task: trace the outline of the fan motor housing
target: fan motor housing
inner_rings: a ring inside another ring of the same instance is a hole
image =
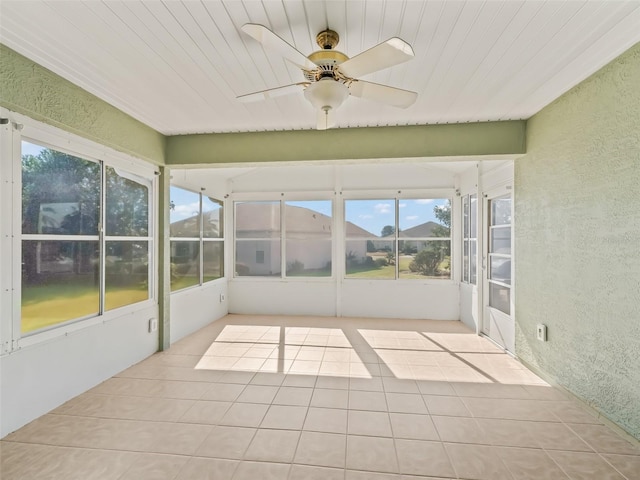
[[[334,71],[337,66],[349,59],[349,57],[341,52],[334,50],[319,50],[309,55],[308,58],[310,60],[318,66],[318,69],[313,71],[304,71],[305,78],[310,81],[318,81],[322,78],[327,77],[335,77]]]

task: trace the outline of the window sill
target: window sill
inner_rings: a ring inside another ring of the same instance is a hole
[[[102,324],[108,323],[127,316],[130,316],[153,309],[157,312],[157,305],[155,300],[145,300],[145,301],[111,310],[102,315],[80,319],[58,326],[53,326],[46,330],[37,331],[20,338],[16,342],[16,348],[4,355],[9,355],[23,349],[49,342],[54,341],[62,337],[73,335]]]

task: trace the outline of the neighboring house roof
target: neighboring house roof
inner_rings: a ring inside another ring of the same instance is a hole
[[[170,225],[170,236],[175,237],[198,237],[199,235],[198,214],[172,223]],[[205,233],[205,237],[215,238],[220,230],[220,221],[219,217],[221,210],[208,211],[203,213],[203,225]]]
[[[434,233],[434,229],[437,227],[443,227],[445,226],[432,221],[428,221],[424,223],[404,230],[401,230],[399,234],[399,238],[423,238],[438,237]],[[390,239],[394,238],[395,233],[394,233],[381,237],[384,239]]]
[[[241,238],[266,238],[273,237],[274,232],[280,232],[279,203],[261,202],[236,203],[236,216],[235,221],[237,236]],[[286,205],[286,218],[287,232],[290,237],[331,236],[332,218],[323,214],[303,207]],[[175,222],[171,224],[171,236],[198,236],[197,215]],[[399,238],[423,238],[434,237],[433,229],[441,225],[431,221],[400,231]],[[377,236],[351,222],[346,222],[346,238],[353,238],[365,237],[370,238]],[[219,229],[219,210],[203,213],[203,222],[206,229],[216,233]],[[381,238],[390,238],[395,235],[391,234]]]
[[[429,221],[422,224],[400,231],[399,236],[401,238],[423,238],[434,237],[434,228],[443,226],[433,221]]]
[[[237,237],[242,238],[266,238],[273,237],[274,232],[280,232],[280,224],[279,203],[259,202],[236,203],[235,222]],[[332,218],[308,208],[286,205],[286,222],[288,236],[294,238],[298,236],[306,238],[310,236],[330,238],[332,229]],[[171,223],[171,236],[198,236],[189,232],[197,232],[198,216],[194,216]],[[346,227],[346,237],[372,237],[371,233],[348,221]],[[210,225],[213,230],[218,231],[218,211],[204,213],[204,226]]]
[[[269,237],[280,229],[279,203],[237,203],[236,207],[235,224],[238,237]],[[316,211],[302,207],[287,205],[285,218],[288,237],[294,237],[325,236],[329,239],[332,229],[332,218]],[[351,237],[371,237],[372,234],[348,221],[346,227],[346,236]]]
[[[370,232],[350,222],[346,222],[346,237],[351,238],[365,237],[369,238],[377,236]]]

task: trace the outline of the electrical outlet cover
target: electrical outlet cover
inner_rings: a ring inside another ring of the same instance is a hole
[[[546,325],[542,324],[538,324],[537,326],[536,333],[537,339],[541,341],[547,341],[547,329]]]

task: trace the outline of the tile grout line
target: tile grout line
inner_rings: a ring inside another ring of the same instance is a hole
[[[394,450],[394,457],[396,461],[397,471],[397,475],[402,475],[402,472],[400,464],[400,460],[398,454],[398,449],[396,443],[396,439],[393,430],[393,425],[391,419],[391,414],[389,406],[389,403],[387,399],[387,392],[385,386],[384,379],[382,379],[382,388],[386,409],[387,416],[389,423],[390,428],[392,437],[392,442]]]

